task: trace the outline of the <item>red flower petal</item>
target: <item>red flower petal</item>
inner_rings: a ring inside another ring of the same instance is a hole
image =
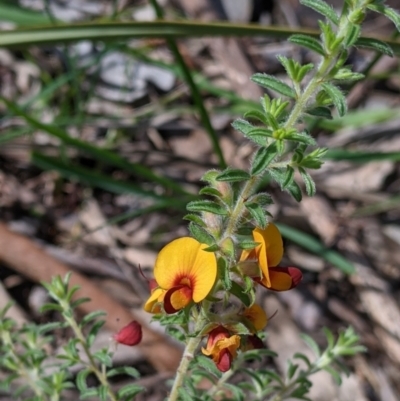
[[[137,321],[133,321],[121,329],[118,333],[114,334],[113,338],[116,342],[124,345],[131,346],[137,345],[141,341],[142,337],[142,332],[141,325]]]
[[[229,370],[231,367],[232,360],[232,356],[228,350],[229,349],[225,349],[221,351],[219,360],[216,364],[216,366],[221,372],[225,372]]]

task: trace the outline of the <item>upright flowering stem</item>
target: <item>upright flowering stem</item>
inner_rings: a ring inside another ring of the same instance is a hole
[[[174,382],[169,396],[168,401],[177,401],[179,396],[179,390],[182,386],[189,367],[190,363],[193,358],[196,351],[201,341],[202,338],[199,334],[198,336],[190,338],[185,347],[179,367],[178,367]],[[204,320],[199,315],[195,328],[195,332],[200,330],[204,324]]]
[[[104,365],[102,365],[101,371],[97,366],[96,362],[93,357],[84,335],[81,329],[76,321],[73,317],[73,312],[70,307],[68,303],[64,301],[60,301],[60,305],[64,308],[64,317],[69,326],[71,327],[76,337],[83,348],[84,352],[88,359],[88,365],[91,370],[97,378],[102,385],[107,388],[107,392],[108,396],[111,401],[117,401],[117,396],[114,394],[108,381],[104,369]]]
[[[331,69],[335,64],[342,51],[341,46],[336,46],[338,47],[327,56],[322,58],[321,62],[314,76],[313,76],[296,101],[292,110],[283,126],[284,129],[288,129],[293,128],[304,112],[310,100],[315,94],[328,75]],[[245,211],[245,203],[248,197],[252,195],[256,190],[261,175],[251,177],[244,186],[239,197],[238,198],[231,215],[224,234],[222,238],[228,237],[234,234],[242,218]],[[338,38],[344,39],[350,27],[350,23],[346,15],[341,18],[338,30]]]

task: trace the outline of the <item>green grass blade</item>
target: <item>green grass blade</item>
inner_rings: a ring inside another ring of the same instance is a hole
[[[12,129],[11,129],[7,132],[1,135],[0,136],[0,145],[4,144],[22,136],[23,136],[27,135],[31,133],[31,129],[27,127],[22,127],[24,128]]]
[[[219,144],[218,136],[213,127],[208,113],[206,109],[200,92],[193,78],[192,73],[181,54],[175,41],[171,38],[167,38],[167,43],[170,48],[186,82],[189,87],[195,104],[200,115],[200,118],[211,140],[214,151],[218,159],[220,168],[223,169],[227,167],[222,150]],[[163,21],[164,13],[156,0],[150,0],[158,18]]]
[[[166,188],[170,189],[182,194],[188,194],[180,185],[169,179],[155,174],[148,168],[140,164],[129,162],[115,153],[97,147],[79,139],[73,138],[64,131],[57,127],[41,123],[33,117],[29,115],[20,108],[14,103],[2,98],[0,98],[14,114],[19,116],[26,120],[32,127],[45,131],[50,135],[60,139],[65,144],[76,148],[89,154],[97,160],[116,166],[128,172],[146,179],[160,184]]]
[[[264,26],[256,24],[241,24],[226,22],[175,21],[144,21],[113,22],[96,21],[91,23],[62,24],[4,31],[0,34],[0,47],[24,47],[32,45],[64,43],[81,40],[101,40],[105,41],[141,37],[153,38],[158,37],[168,38],[185,37],[244,36],[266,36],[287,39],[290,35],[301,33],[317,38],[321,32],[312,29],[298,28],[293,29],[285,26]],[[400,54],[400,42],[389,38],[375,37],[389,44],[393,49],[395,53]]]
[[[118,194],[134,194],[155,199],[163,202],[165,206],[170,206],[180,210],[183,209],[182,204],[184,200],[178,202],[175,198],[171,198],[156,194],[152,191],[146,190],[132,183],[114,179],[106,175],[62,160],[58,157],[50,157],[34,151],[32,154],[32,162],[37,166],[45,170],[52,170],[56,171],[62,176],[69,179],[78,181],[94,187],[100,188],[107,191]]]
[[[377,152],[355,151],[351,151],[344,149],[332,149],[328,150],[323,159],[333,160],[350,161],[356,163],[367,163],[375,161],[400,161],[400,152]]]
[[[3,21],[9,21],[14,23],[19,26],[25,26],[44,25],[50,23],[51,21],[49,17],[42,13],[36,12],[32,10],[17,7],[6,4],[0,4],[0,19]]]
[[[400,196],[394,196],[383,201],[368,205],[358,208],[352,215],[352,217],[359,217],[375,215],[381,213],[387,212],[393,210],[400,210]]]
[[[319,240],[312,236],[284,224],[276,224],[280,231],[283,237],[289,240],[312,253],[316,254],[325,260],[338,268],[347,274],[351,274],[355,273],[355,269],[353,265],[347,260],[337,252],[329,249],[324,246]]]
[[[162,201],[158,201],[153,205],[145,207],[139,209],[131,210],[125,213],[120,214],[109,219],[105,223],[98,226],[82,234],[77,237],[74,237],[74,241],[78,241],[87,235],[91,234],[108,226],[117,224],[128,220],[132,220],[138,217],[141,217],[151,213],[159,211],[164,210],[171,207],[171,203],[168,199],[166,202]],[[176,209],[182,211],[186,210],[185,207],[186,203],[182,202],[181,204],[176,203],[172,206]]]

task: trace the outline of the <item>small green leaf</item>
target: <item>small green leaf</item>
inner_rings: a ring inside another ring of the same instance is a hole
[[[265,145],[267,137],[268,138],[272,138],[273,136],[273,132],[271,129],[259,127],[256,127],[249,131],[247,135],[244,135],[248,138],[254,140],[254,138],[258,137],[264,142],[261,142]],[[272,123],[277,125],[276,121]]]
[[[254,176],[261,174],[265,171],[269,164],[273,161],[277,154],[276,142],[275,142],[266,148],[264,147],[258,149],[254,156],[251,166],[251,175]]]
[[[285,96],[295,99],[296,95],[295,91],[288,85],[275,77],[267,74],[257,73],[252,76],[251,80],[261,86],[265,88],[270,89],[279,93]]]
[[[339,114],[339,116],[343,117],[346,114],[347,110],[347,104],[346,99],[342,92],[339,88],[334,85],[330,83],[323,83],[322,86],[325,91],[329,95],[337,110]]]
[[[106,313],[103,311],[94,311],[84,316],[80,323],[81,327],[85,326],[87,324],[93,320],[97,319],[97,318],[102,316],[106,316]]]
[[[393,9],[389,7],[383,5],[375,4],[371,4],[367,6],[367,8],[375,12],[382,14],[391,20],[395,25],[397,30],[400,31],[400,15]]]
[[[105,321],[98,321],[94,323],[86,337],[88,346],[91,347],[98,333],[102,327],[105,323]]]
[[[293,356],[294,359],[300,359],[305,362],[308,368],[309,368],[313,365],[312,364],[307,356],[303,354],[299,353],[295,353]]]
[[[299,166],[299,171],[305,184],[306,190],[307,195],[311,197],[315,195],[316,191],[316,187],[314,182],[312,178],[306,170],[300,167]]]
[[[380,40],[372,38],[367,38],[363,37],[365,38],[359,38],[355,44],[357,46],[372,49],[379,52],[389,56],[392,57],[394,56],[393,50],[392,50],[391,46],[384,42]]]
[[[90,370],[88,369],[82,369],[82,370],[78,372],[76,379],[76,384],[80,392],[83,393],[88,390],[86,380],[88,375],[90,374]]]
[[[235,182],[246,181],[251,178],[250,177],[249,173],[243,170],[239,169],[226,169],[216,177],[216,181]]]
[[[209,182],[210,184],[214,183],[215,179],[215,178],[220,172],[219,170],[213,169],[208,171],[201,177],[201,181]]]
[[[306,110],[305,112],[310,115],[323,118],[324,119],[329,119],[329,120],[333,119],[333,117],[331,113],[331,110],[327,107],[319,106]]]
[[[185,220],[191,221],[195,223],[201,227],[206,227],[206,225],[202,219],[199,215],[192,214],[188,214],[183,217],[184,221]]]
[[[244,115],[245,118],[249,118],[260,121],[261,122],[266,125],[268,125],[268,122],[266,118],[265,114],[258,110],[251,110],[247,112]]]
[[[232,280],[230,276],[230,272],[228,263],[226,259],[220,257],[217,262],[217,266],[220,277],[222,279],[222,283],[225,291],[230,291],[232,284]]]
[[[215,242],[214,238],[203,228],[193,222],[190,222],[188,228],[192,236],[199,242],[210,246],[214,244]]]
[[[259,243],[252,240],[240,240],[237,245],[238,245],[239,248],[242,249],[248,250],[256,248],[259,244]]]
[[[232,294],[238,298],[246,307],[250,307],[251,305],[251,301],[250,297],[246,294],[244,290],[239,284],[234,281],[232,281],[230,292]]]
[[[267,224],[267,220],[265,211],[264,210],[259,204],[255,203],[250,203],[246,202],[245,205],[246,208],[249,212],[255,221],[257,226],[263,229],[265,228]]]
[[[273,204],[273,202],[272,198],[269,194],[265,193],[257,193],[249,198],[248,201],[249,202],[254,202],[259,204],[262,206]]]
[[[282,184],[282,188],[285,189],[292,185],[294,178],[294,169],[290,166],[288,166],[284,175],[284,180]]]
[[[114,368],[108,371],[107,373],[107,377],[112,377],[118,375],[128,375],[134,378],[138,378],[140,377],[140,373],[134,368],[132,367],[124,366],[122,367]]]
[[[236,385],[225,382],[225,383],[222,384],[222,386],[225,390],[227,393],[232,394],[233,398],[230,398],[236,401],[244,401],[245,397],[245,393]]]
[[[200,195],[208,195],[213,196],[219,198],[223,197],[222,196],[221,192],[219,191],[215,188],[206,186],[206,187],[201,188],[199,192]]]
[[[98,391],[98,395],[100,399],[100,401],[107,401],[108,399],[108,391],[109,389],[107,385],[100,385],[97,390]]]
[[[229,214],[225,207],[215,202],[208,200],[201,200],[197,201],[193,201],[188,203],[187,206],[187,210],[193,212],[207,212],[218,215],[225,215]]]
[[[295,132],[285,135],[285,139],[301,143],[309,145],[316,145],[316,142],[313,137],[311,137],[308,133],[304,131],[305,132]]]
[[[302,193],[300,188],[298,184],[294,181],[293,181],[291,185],[286,189],[297,202],[301,202],[302,198]]]
[[[288,38],[289,43],[290,42],[309,49],[323,56],[325,55],[325,52],[320,42],[316,39],[310,36],[301,34],[294,34]]]
[[[204,251],[208,252],[212,252],[212,253],[216,252],[220,250],[220,246],[218,244],[214,244],[208,247],[203,249]]]
[[[339,23],[339,18],[337,14],[333,8],[324,1],[322,0],[300,0],[300,3],[305,6],[311,8],[320,14],[324,16],[337,26]]]
[[[218,378],[221,377],[222,373],[218,370],[215,364],[212,360],[212,359],[206,357],[202,355],[198,355],[195,359],[196,364],[197,364],[207,371],[211,373]]]
[[[327,339],[328,344],[328,348],[331,349],[334,347],[335,343],[335,339],[333,334],[327,327],[323,327],[323,331]]]
[[[352,25],[344,39],[344,47],[348,49],[349,48],[353,46],[357,41],[360,36],[361,32],[361,27],[358,25]]]
[[[319,347],[317,343],[309,336],[305,334],[300,334],[300,335],[303,340],[311,349],[314,353],[317,358],[318,358],[321,356],[321,352]]]
[[[298,82],[301,82],[304,78],[308,72],[309,72],[314,68],[314,64],[310,63],[302,66],[301,67],[298,73]]]
[[[255,126],[251,124],[247,121],[242,119],[238,119],[234,121],[233,120],[232,127],[235,129],[239,131],[245,135],[246,136]]]
[[[128,384],[120,389],[117,394],[118,398],[118,399],[131,400],[138,394],[144,390],[144,388],[139,386],[135,384]]]
[[[339,69],[333,77],[334,80],[339,81],[352,82],[360,80],[365,78],[365,75],[361,73],[354,72],[347,68],[341,68],[343,69]]]
[[[288,363],[289,365],[287,371],[287,376],[289,380],[292,379],[296,372],[299,367],[299,365],[295,364],[293,364],[289,359]]]
[[[339,386],[342,384],[342,380],[340,374],[333,368],[329,366],[325,367],[323,368],[325,369],[322,369],[329,373],[330,373],[337,385]]]

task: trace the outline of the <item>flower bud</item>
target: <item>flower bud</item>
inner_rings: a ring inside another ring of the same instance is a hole
[[[221,372],[225,372],[229,370],[231,366],[232,360],[236,357],[238,349],[240,345],[240,337],[237,335],[233,335],[231,336],[228,330],[222,326],[219,326],[210,331],[207,343],[206,348],[202,348],[202,352],[204,355],[211,356],[217,367]]]
[[[233,259],[235,256],[235,245],[233,241],[230,237],[226,238],[225,238],[220,245],[222,252],[226,255]]]
[[[117,343],[129,346],[133,346],[139,344],[142,338],[142,329],[140,324],[136,321],[132,321],[127,325],[122,328],[118,333],[114,334],[113,338]]]

